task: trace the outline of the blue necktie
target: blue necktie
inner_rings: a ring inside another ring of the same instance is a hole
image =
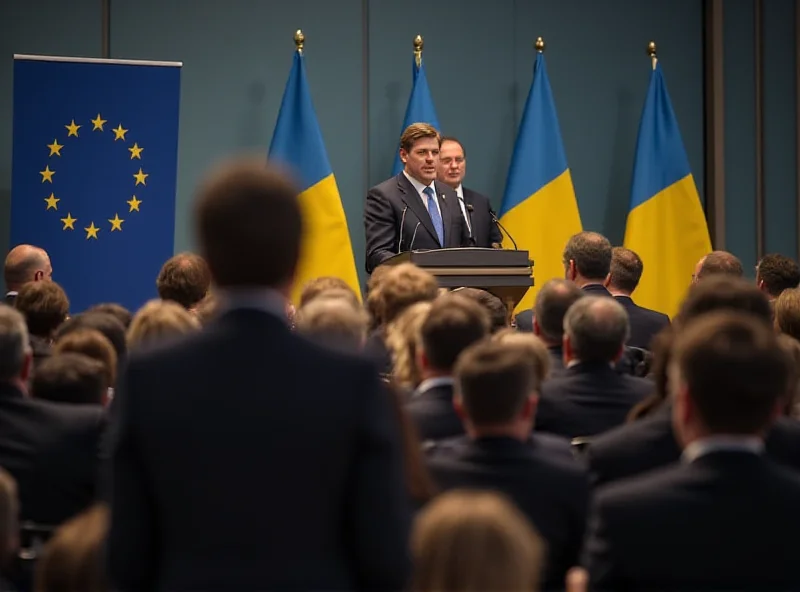
[[[440,244],[444,248],[444,237],[443,222],[437,205],[435,201],[435,195],[433,189],[430,187],[426,187],[422,192],[427,195],[427,208]]]

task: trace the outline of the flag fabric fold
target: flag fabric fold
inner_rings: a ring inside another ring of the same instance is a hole
[[[635,295],[636,301],[641,305],[664,313],[672,317],[677,311],[691,282],[693,270],[698,260],[711,251],[711,244],[705,215],[690,167],[678,125],[660,65],[655,61],[642,114],[637,142],[631,192],[630,209],[627,220],[624,244],[640,256],[644,264],[644,271]]]
[[[341,278],[360,296],[360,289],[348,226],[340,195],[329,160],[310,94],[303,55],[296,50],[292,67],[285,90],[269,150],[269,159],[281,163],[291,171],[300,185],[300,201],[303,214],[304,230],[300,260],[292,298],[296,303],[303,285],[309,280],[322,276],[335,276]]]
[[[527,98],[515,145],[500,211],[500,221],[517,243],[519,249],[528,251],[534,263],[535,286],[529,290],[518,305],[517,310],[531,308],[538,288],[549,279],[565,276],[561,255],[569,238],[582,230],[580,215],[563,144],[556,110],[543,53],[539,52],[535,61],[533,81]],[[504,248],[514,248],[508,236],[504,233]]]
[[[415,123],[427,123],[440,130],[439,124],[426,76],[424,65],[421,60],[418,68],[415,57],[412,62],[412,88],[405,114],[401,133],[409,126]],[[398,175],[404,167],[400,159],[397,148],[395,158],[392,175]]]
[[[134,311],[148,299],[156,297],[155,280],[163,263],[173,254],[174,240],[181,64],[171,63],[21,56],[14,56],[12,191],[10,235],[12,246],[26,242],[47,250],[53,266],[53,279],[66,289],[73,315],[98,302],[117,302]]]

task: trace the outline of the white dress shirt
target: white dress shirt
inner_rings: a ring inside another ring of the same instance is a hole
[[[436,190],[435,181],[431,181],[430,185],[425,185],[412,177],[404,170],[403,173],[416,190],[422,201],[424,207],[428,211],[428,196],[422,192],[428,187],[432,189],[434,197],[433,200],[439,212],[440,217],[443,218],[438,200],[438,195]]]
[[[470,236],[472,232],[470,218],[467,211],[463,193],[463,187],[460,183],[455,190],[457,195],[459,199],[459,205],[468,228]]]
[[[684,449],[682,456],[683,462],[691,462],[704,455],[719,451],[728,451],[745,452],[755,454],[760,454],[764,448],[763,442],[759,437],[752,436],[719,435],[700,439],[693,442]]]

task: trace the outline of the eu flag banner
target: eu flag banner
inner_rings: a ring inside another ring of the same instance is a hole
[[[550,279],[565,276],[561,254],[569,238],[582,230],[582,226],[570,172],[567,162],[554,101],[547,73],[544,55],[540,50],[535,61],[533,80],[526,102],[516,141],[500,211],[500,220],[511,236],[515,237],[519,249],[528,250],[534,263],[536,286],[540,286]],[[531,308],[537,290],[532,287],[518,304],[517,310]],[[506,235],[503,247],[510,248],[514,247]]]
[[[156,295],[155,281],[161,265],[173,254],[180,84],[180,63],[42,57],[16,55],[14,63],[11,245],[26,243],[44,248],[49,253],[53,268],[53,279],[63,286],[70,300],[73,315],[98,302],[117,302],[133,310]]]
[[[637,304],[674,316],[690,284],[694,267],[698,260],[711,251],[711,243],[703,209],[690,168],[677,122],[660,65],[655,61],[641,119],[637,143],[631,193],[630,210],[627,220],[624,245],[638,254],[644,262],[644,271],[635,294]]]
[[[405,113],[403,126],[401,133],[409,126],[415,123],[427,123],[440,130],[439,124],[421,57],[418,66],[416,55],[412,62],[412,89]],[[397,175],[403,170],[404,166],[400,159],[397,147],[395,153],[395,160],[392,174]]]
[[[339,192],[326,150],[312,101],[306,75],[304,59],[301,51],[297,49],[283,97],[269,151],[269,159],[282,163],[294,173],[301,189],[300,202],[303,214],[304,228],[300,260],[292,298],[296,303],[303,285],[309,280],[322,276],[335,276],[341,278],[360,296],[360,289],[349,231]]]

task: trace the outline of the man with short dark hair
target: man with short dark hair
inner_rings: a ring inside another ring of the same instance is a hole
[[[459,288],[453,291],[459,295],[473,300],[485,309],[489,315],[490,319],[490,332],[494,333],[508,326],[509,313],[508,309],[501,299],[489,292],[485,290],[474,288]]]
[[[607,289],[625,309],[628,314],[630,325],[630,335],[627,345],[648,350],[653,337],[665,327],[669,325],[669,316],[637,305],[632,298],[632,294],[638,285],[644,270],[644,266],[639,256],[633,251],[620,246],[612,249],[612,259],[607,284]]]
[[[371,362],[318,346],[289,330],[285,310],[297,269],[304,223],[296,187],[279,170],[259,159],[236,161],[218,168],[202,185],[195,203],[196,231],[201,254],[209,264],[219,302],[218,314],[203,330],[175,343],[135,352],[121,379],[112,472],[111,522],[107,550],[112,587],[117,590],[173,590],[402,589],[408,583],[410,510],[405,492],[397,423]]]
[[[461,352],[487,335],[489,331],[489,314],[475,302],[459,295],[450,293],[442,296],[435,300],[420,329],[420,343],[417,360],[422,380],[407,405],[407,410],[416,428],[420,440],[438,440],[463,434],[463,427],[453,408],[453,368]]]
[[[546,344],[551,355],[551,364],[552,374],[558,374],[564,369],[563,352],[564,318],[571,305],[587,294],[573,282],[561,279],[553,279],[546,282],[539,290],[537,294],[533,311],[532,328],[534,333]]]
[[[743,267],[740,260],[732,254],[726,251],[713,251],[699,260],[696,266],[693,276],[693,283],[698,283],[701,279],[716,275],[726,275],[734,277],[742,277],[744,273]]]
[[[43,361],[34,375],[31,385],[31,395],[35,398],[41,400],[62,403],[90,405],[102,405],[107,397],[108,382],[106,369],[100,361],[79,353],[69,352],[62,352]]]
[[[600,489],[595,497],[586,548],[586,559],[592,590],[794,590],[800,588],[800,573],[797,569],[796,539],[800,523],[795,507],[800,494],[800,477],[764,455],[763,435],[777,416],[788,385],[789,364],[773,330],[752,316],[722,311],[692,321],[677,334],[670,369],[670,388],[674,401],[672,421],[683,452],[681,463]]]
[[[22,244],[12,248],[5,259],[4,274],[4,279],[6,287],[6,303],[12,305],[20,288],[25,284],[31,282],[51,279],[53,271],[48,253],[43,249],[30,245]]]
[[[562,257],[565,269],[565,278],[574,282],[585,291],[596,295],[611,296],[605,286],[610,270],[612,255],[612,247],[607,238],[597,232],[584,231],[572,236],[565,247]]]
[[[627,313],[615,299],[601,296],[587,296],[576,301],[568,310],[564,319],[564,350],[565,370],[544,383],[537,418],[537,430],[570,438],[592,436],[622,424],[631,408],[651,393],[653,389],[652,382],[646,379],[618,373],[613,366],[622,357],[629,330]]]
[[[756,285],[769,296],[770,301],[774,301],[784,290],[797,288],[800,283],[800,266],[792,259],[780,254],[766,254],[759,262],[756,269]]]
[[[66,294],[58,283],[51,281],[28,282],[20,287],[14,302],[15,308],[21,312],[25,318],[29,333],[33,356],[34,371],[41,362],[50,356],[53,336],[55,332],[66,319],[69,312],[69,301]]]
[[[210,274],[206,263],[203,258],[193,253],[184,252],[176,255],[165,262],[160,271],[156,281],[159,297],[163,300],[175,301],[186,309],[192,309],[204,298],[208,291],[210,284]]]
[[[497,490],[509,496],[529,519],[548,544],[548,555],[541,589],[562,588],[566,571],[577,563],[583,537],[588,500],[588,480],[583,468],[571,458],[553,455],[544,436],[531,432],[535,419],[541,380],[529,352],[522,346],[499,342],[482,341],[467,348],[460,357],[455,369],[456,391],[454,402],[468,435],[439,443],[428,449],[428,466],[437,485],[444,490],[460,488]]]

